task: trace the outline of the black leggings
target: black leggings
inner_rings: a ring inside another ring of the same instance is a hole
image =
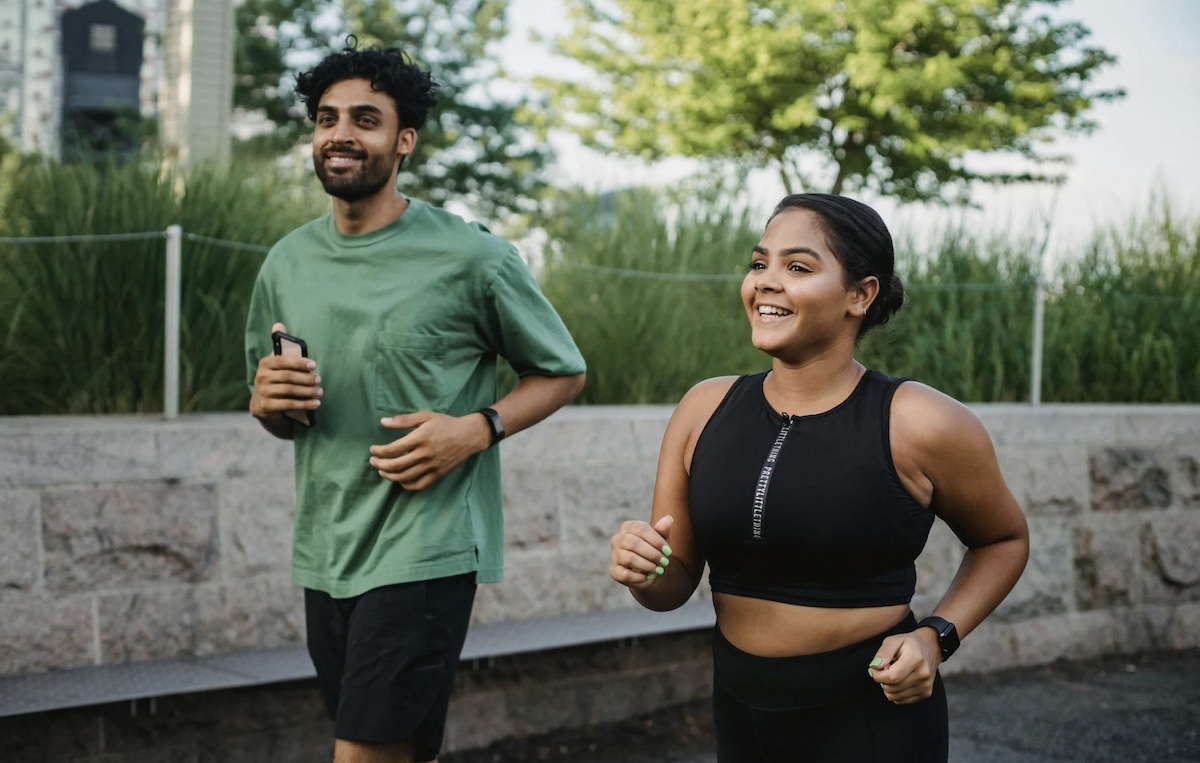
[[[783,658],[758,657],[739,650],[726,640],[718,628],[714,628],[714,715],[719,763],[946,763],[948,752],[948,720],[945,691],[940,674],[936,677],[932,697],[911,705],[895,705],[886,699],[877,683],[868,676],[868,666],[885,636],[912,631],[917,624],[911,613],[898,625],[865,641],[830,652]]]

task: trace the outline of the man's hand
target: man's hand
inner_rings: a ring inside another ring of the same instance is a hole
[[[369,463],[385,479],[398,483],[407,490],[416,491],[427,488],[471,456],[488,448],[491,443],[491,430],[483,414],[473,413],[460,417],[426,411],[381,419],[383,426],[390,429],[412,429],[409,433],[389,443],[371,447]]]
[[[271,354],[259,359],[249,406],[250,413],[266,425],[268,421],[280,419],[286,410],[314,410],[319,407],[323,391],[320,386],[321,378],[316,372],[316,362],[310,358],[306,358]],[[287,332],[283,323],[275,323],[271,330]]]

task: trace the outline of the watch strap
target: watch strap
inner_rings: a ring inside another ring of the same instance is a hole
[[[947,660],[959,648],[960,640],[955,625],[941,617],[931,616],[922,619],[916,627],[932,627],[937,634],[943,662]]]
[[[493,409],[489,407],[485,407],[476,412],[483,414],[487,420],[491,429],[492,439],[490,444],[494,445],[504,439],[506,435],[506,431],[498,413]]]

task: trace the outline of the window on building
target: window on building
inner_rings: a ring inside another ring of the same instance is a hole
[[[109,24],[94,24],[90,26],[89,35],[89,46],[92,53],[112,53],[116,51],[117,43],[117,29],[115,25]]]

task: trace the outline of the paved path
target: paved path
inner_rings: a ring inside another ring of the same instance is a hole
[[[951,722],[951,763],[1200,763],[1200,649],[1184,652],[1102,660],[1006,671],[988,676],[948,676],[947,681]],[[637,721],[573,734],[559,734],[520,743],[501,743],[486,751],[444,756],[443,763],[625,763],[715,763],[707,703],[698,703]]]

